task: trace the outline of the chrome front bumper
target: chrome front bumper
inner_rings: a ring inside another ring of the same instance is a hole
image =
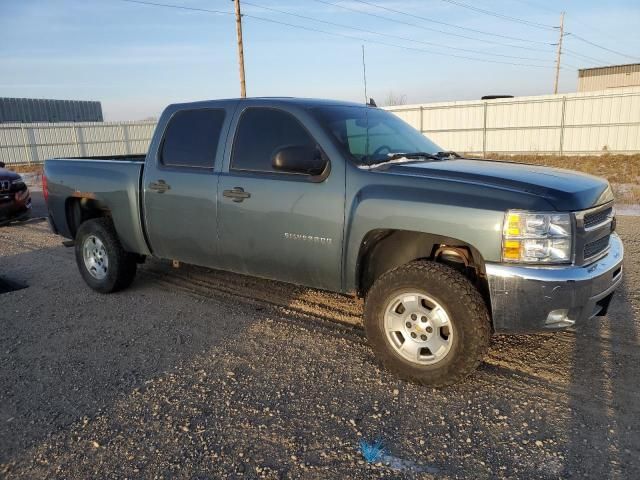
[[[613,293],[622,280],[623,245],[617,233],[611,233],[608,255],[587,266],[548,267],[528,266],[514,266],[503,264],[487,264],[486,269],[491,300],[493,325],[496,333],[520,333],[552,331],[566,328],[582,320],[605,315]]]

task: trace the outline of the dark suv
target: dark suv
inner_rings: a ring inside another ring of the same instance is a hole
[[[25,219],[29,217],[31,212],[31,198],[29,190],[27,186],[20,175],[4,168],[5,164],[0,161],[0,226],[12,221]]]

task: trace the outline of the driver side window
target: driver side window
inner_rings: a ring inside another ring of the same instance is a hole
[[[272,165],[272,158],[275,152],[284,147],[293,146],[315,148],[316,143],[299,121],[292,115],[284,111],[273,108],[263,107],[250,107],[243,112],[238,125],[233,147],[230,170],[238,170],[264,172],[276,172]]]

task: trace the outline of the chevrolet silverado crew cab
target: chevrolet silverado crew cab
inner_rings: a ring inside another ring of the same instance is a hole
[[[51,229],[74,242],[78,268],[87,284],[98,292],[111,293],[131,285],[137,266],[147,255],[365,297],[364,326],[370,344],[385,365],[400,376],[430,385],[451,384],[472,372],[484,356],[492,333],[553,332],[605,313],[622,276],[623,246],[615,230],[613,194],[607,180],[560,169],[467,158],[443,150],[390,112],[361,104],[288,98],[254,98],[171,105],[163,112],[146,156],[46,160],[43,183]]]

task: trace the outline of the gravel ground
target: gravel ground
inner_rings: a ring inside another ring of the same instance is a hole
[[[0,478],[379,478],[556,478],[561,477],[640,478],[640,453],[640,265],[632,260],[640,254],[640,218],[622,217],[618,225],[626,247],[625,280],[606,319],[587,322],[573,331],[557,334],[494,338],[490,353],[477,373],[462,384],[438,391],[402,381],[381,369],[366,343],[360,324],[361,303],[345,296],[189,266],[173,269],[165,262],[151,261],[143,266],[131,290],[104,297],[87,289],[76,270],[72,250],[62,247],[43,222],[37,220],[0,229],[0,277],[28,284],[28,288],[0,295]],[[391,466],[365,464],[359,452],[359,440],[383,440]]]

